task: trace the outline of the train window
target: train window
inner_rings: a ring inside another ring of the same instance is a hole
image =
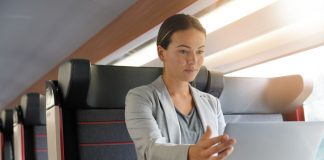
[[[306,121],[324,121],[324,70],[320,69],[324,67],[324,62],[323,64],[324,56],[324,45],[297,53],[281,58],[250,67],[233,72],[226,75],[229,76],[266,77],[279,76],[293,74],[301,74],[304,76],[310,77],[313,81],[313,90],[311,94],[308,98],[304,103],[305,117]]]
[[[216,9],[214,9],[200,17],[199,18],[200,22],[202,23],[206,30],[207,34],[212,32],[223,27],[240,19],[243,17],[248,15],[276,2],[278,0],[253,0],[249,1],[249,5],[246,5],[246,2],[242,1],[237,1],[233,0],[231,1],[224,1],[226,2]]]
[[[212,32],[223,27],[244,17],[263,8],[272,4],[279,0],[250,0],[248,6],[244,1],[240,1],[222,1],[211,6],[205,10],[203,9],[198,13],[192,14],[197,17],[205,28],[207,33],[207,35]],[[99,63],[108,64],[120,66],[144,66],[150,62],[158,58],[157,54],[152,54],[156,52],[156,42],[155,44],[156,37],[154,37],[135,47],[131,45],[133,49],[124,49],[129,51],[125,52],[123,49],[121,55],[118,53],[115,54],[116,56],[103,60]],[[157,35],[158,30],[158,26],[149,31],[147,38]],[[183,12],[187,14],[189,13]],[[232,11],[235,10],[235,12]],[[217,21],[214,20],[217,19]]]
[[[153,54],[156,53],[156,47],[155,38],[147,42],[150,42],[145,44],[144,44],[137,48],[132,50],[129,55],[123,56],[126,58],[118,59],[117,60],[112,62],[113,65],[122,66],[140,66],[146,63],[158,58],[157,54]]]

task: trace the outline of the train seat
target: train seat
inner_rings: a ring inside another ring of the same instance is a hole
[[[37,93],[29,93],[22,96],[20,105],[16,109],[13,116],[14,122],[13,126],[14,126],[13,134],[14,144],[14,152],[15,160],[31,160],[29,159],[38,160],[48,160],[47,149],[46,122],[45,115],[45,96],[41,94]]]
[[[2,123],[3,129],[4,144],[3,157],[4,160],[12,160],[14,159],[13,148],[13,138],[12,140],[13,134],[13,110],[11,109],[6,109],[2,111],[1,116]]]
[[[91,65],[89,61],[85,60],[70,60],[59,67],[58,81],[47,81],[46,94],[47,114],[46,116],[48,128],[48,141],[49,157],[55,157],[52,159],[108,159],[136,159],[136,154],[134,145],[128,134],[125,123],[124,114],[125,97],[129,89],[152,82],[162,73],[162,68],[150,67],[124,67],[100,65]],[[192,84],[199,89],[206,89],[212,87],[207,87],[208,75],[208,69],[202,68],[196,79]]]
[[[300,75],[289,75],[286,76],[266,78],[244,77],[228,77],[224,76],[224,88],[220,100],[225,118],[226,122],[266,121],[285,121],[287,120],[286,116],[288,112],[294,112],[298,107],[302,106],[304,101],[310,94],[312,90],[312,82],[308,79]]]
[[[101,67],[92,66],[88,60],[71,60],[60,66],[57,82],[53,81],[47,82],[47,91],[46,95],[47,107],[47,120],[49,137],[56,137],[48,139],[49,151],[49,157],[55,159],[99,159],[130,159],[136,159],[136,155],[133,144],[129,136],[125,126],[123,108],[120,106],[100,105],[103,103],[95,101],[100,104],[98,105],[87,102],[87,96],[96,96],[109,98],[109,95],[91,95],[94,93],[88,93],[90,83],[94,84],[93,81],[96,73],[91,71]],[[116,74],[101,75],[99,70],[99,76],[108,76],[104,79],[114,79]],[[106,93],[112,92],[109,89]],[[109,80],[105,83],[109,84]],[[112,93],[113,95],[118,93]],[[114,87],[119,87],[115,85]]]

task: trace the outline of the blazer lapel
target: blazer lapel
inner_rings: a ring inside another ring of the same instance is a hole
[[[204,128],[204,130],[206,130],[208,124],[211,128],[212,132],[212,136],[217,136],[218,134],[218,127],[216,123],[215,121],[214,123],[215,117],[211,117],[209,116],[214,115],[209,112],[213,112],[206,106],[211,105],[204,101],[205,97],[204,96],[206,95],[198,93],[198,91],[194,88],[191,86],[190,85],[191,92],[193,96],[194,101],[197,108],[197,110]]]
[[[199,97],[203,95],[201,95],[195,91],[195,89],[190,86],[191,92],[196,106],[199,116],[204,128],[204,130],[206,130],[208,123],[207,125],[206,117],[207,113],[204,112],[206,112],[205,108],[204,110],[202,105],[203,105],[205,104],[201,101],[201,97]]]
[[[167,89],[163,81],[161,75],[157,80],[153,82],[153,84],[157,89],[158,90],[157,94],[159,98],[161,104],[164,110],[167,124],[167,127],[169,135],[169,139],[171,143],[175,143],[180,144],[181,142],[181,134],[180,127],[174,105]]]

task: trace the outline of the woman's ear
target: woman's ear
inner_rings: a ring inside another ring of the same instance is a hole
[[[162,46],[158,45],[157,48],[158,55],[160,60],[163,62],[164,62],[165,56],[165,50]]]

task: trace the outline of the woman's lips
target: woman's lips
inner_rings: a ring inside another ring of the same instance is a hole
[[[185,72],[196,72],[198,70],[194,69],[185,69]]]

